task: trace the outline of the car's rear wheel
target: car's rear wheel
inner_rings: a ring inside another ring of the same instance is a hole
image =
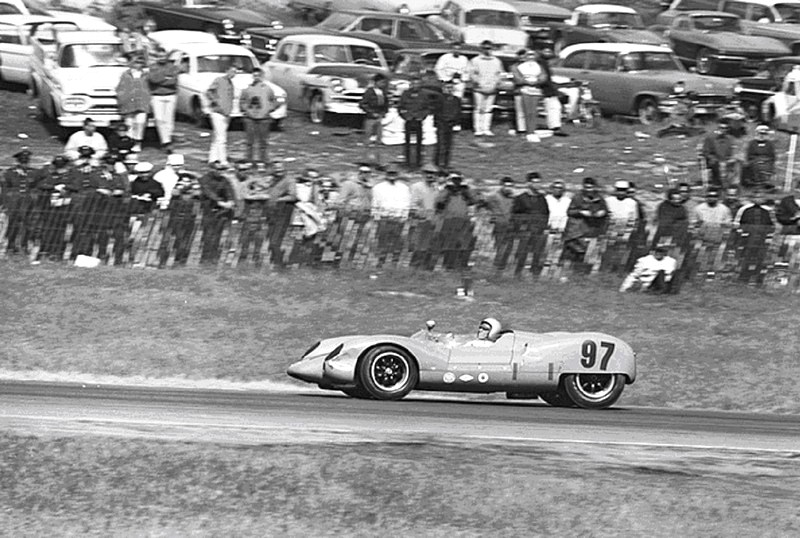
[[[398,400],[404,397],[415,387],[419,378],[418,368],[414,359],[405,351],[395,346],[389,345],[380,345],[368,351],[364,357],[359,361],[358,371],[359,383],[366,393],[373,398],[381,400]]]
[[[559,390],[551,392],[540,393],[538,397],[550,405],[556,407],[574,407],[575,405],[566,393],[563,388],[559,388]]]
[[[621,374],[587,373],[573,374],[565,376],[563,386],[565,393],[578,407],[590,409],[601,409],[609,407],[615,403],[621,395],[625,385],[625,376]]]
[[[658,105],[655,99],[651,97],[643,97],[638,102],[636,111],[640,122],[645,125],[649,125],[661,121],[661,114],[658,108]]]
[[[309,105],[309,112],[311,123],[318,124],[324,123],[326,115],[325,109],[324,98],[321,93],[315,93],[311,98]]]
[[[713,74],[714,68],[713,60],[711,56],[711,51],[706,48],[701,48],[698,52],[695,65],[697,72],[701,74],[708,75]]]

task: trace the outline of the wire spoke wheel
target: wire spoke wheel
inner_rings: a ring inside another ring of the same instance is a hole
[[[378,356],[372,364],[370,372],[371,377],[375,384],[386,390],[394,390],[399,386],[406,382],[409,375],[409,364],[407,358],[395,353],[387,353]]]

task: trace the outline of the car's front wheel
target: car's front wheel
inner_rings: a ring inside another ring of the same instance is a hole
[[[640,122],[645,125],[656,123],[661,120],[661,114],[658,108],[658,105],[655,99],[651,97],[643,97],[638,103],[636,112]]]
[[[579,407],[589,409],[601,409],[608,408],[616,402],[622,393],[625,385],[625,376],[621,374],[589,373],[567,375],[564,379],[563,387],[566,394],[573,403]]]
[[[366,393],[373,398],[381,400],[398,400],[402,398],[415,388],[419,377],[418,367],[414,359],[405,351],[395,346],[389,345],[381,345],[373,348],[360,360],[358,368],[359,383]]]
[[[309,113],[311,122],[315,124],[320,124],[324,122],[326,117],[324,98],[321,93],[315,93],[311,98],[309,105]]]

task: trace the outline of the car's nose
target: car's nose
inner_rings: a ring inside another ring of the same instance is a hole
[[[292,377],[307,382],[317,382],[321,381],[323,372],[320,361],[316,360],[301,360],[289,366],[287,370],[287,374]]]

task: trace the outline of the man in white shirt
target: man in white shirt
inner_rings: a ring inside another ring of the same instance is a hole
[[[571,202],[571,198],[566,194],[566,190],[564,182],[560,180],[556,180],[551,184],[550,191],[545,197],[549,209],[548,228],[555,231],[564,232],[568,218],[567,212]]]
[[[435,65],[436,76],[442,83],[447,82],[454,82],[453,94],[460,98],[464,96],[465,82],[469,76],[469,61],[465,55],[460,52],[462,47],[460,43],[455,43],[451,51],[440,56]]]
[[[474,105],[473,118],[474,136],[494,136],[491,130],[492,116],[497,90],[501,77],[504,72],[502,62],[496,57],[492,53],[494,47],[491,41],[486,40],[481,43],[482,53],[469,61],[469,80],[473,90]]]
[[[628,195],[630,185],[628,181],[622,180],[616,180],[614,184],[615,192],[613,196],[606,197],[605,201],[609,212],[609,222],[611,226],[615,228],[632,227],[636,225],[638,218],[638,205],[635,200]]]
[[[399,180],[399,171],[395,165],[389,164],[385,171],[385,179],[372,188],[372,216],[377,222],[377,241],[378,267],[382,266],[391,252],[394,263],[398,262],[403,247],[402,234],[405,223],[409,215],[411,204],[411,196],[409,186],[404,182]]]
[[[161,184],[164,190],[164,195],[156,201],[160,209],[166,209],[169,205],[172,195],[174,189],[180,179],[184,164],[184,155],[172,153],[167,156],[166,165],[163,169],[154,174],[153,178]]]
[[[626,292],[637,286],[642,290],[657,293],[670,293],[673,276],[677,267],[676,259],[667,255],[668,245],[660,244],[654,249],[653,253],[638,259],[633,270],[624,280],[619,291]]]
[[[92,164],[95,166],[101,162],[108,150],[108,145],[106,140],[103,135],[97,132],[95,122],[90,118],[85,118],[82,130],[74,133],[70,136],[64,149],[64,154],[73,161],[79,159],[79,148],[83,146],[90,146],[94,151],[92,158]]]
[[[691,213],[691,222],[692,226],[696,227],[701,234],[711,231],[719,231],[720,233],[723,228],[731,226],[732,222],[733,216],[729,208],[720,202],[720,193],[718,189],[710,188],[706,194],[705,201],[697,205]]]

